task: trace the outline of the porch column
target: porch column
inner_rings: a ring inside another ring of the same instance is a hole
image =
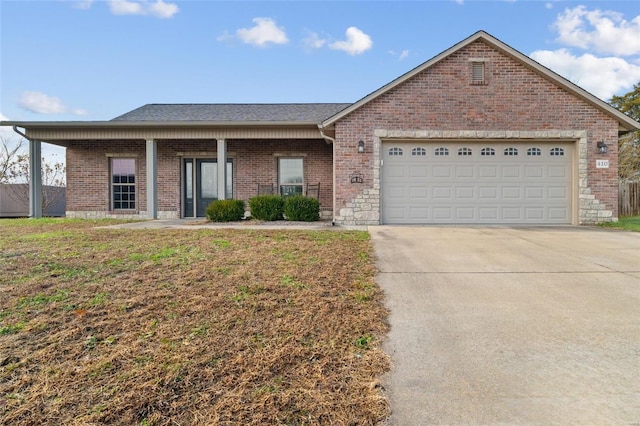
[[[217,191],[219,200],[226,200],[226,165],[227,161],[226,140],[224,139],[217,139]]]
[[[29,139],[29,214],[30,218],[42,218],[43,213],[42,208],[42,185],[41,164],[42,160],[41,153],[41,141]]]
[[[146,140],[146,191],[147,209],[146,216],[150,219],[158,219],[157,208],[157,141],[153,139],[148,140]]]

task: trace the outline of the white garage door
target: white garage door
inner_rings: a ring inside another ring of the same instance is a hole
[[[572,152],[573,146],[569,143],[547,143],[419,142],[385,142],[382,146],[382,221],[387,224],[434,224],[438,223],[497,224],[571,224]]]

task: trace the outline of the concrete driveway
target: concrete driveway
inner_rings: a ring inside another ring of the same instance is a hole
[[[380,271],[378,281],[385,292],[391,328],[385,348],[392,361],[392,372],[383,380],[392,409],[389,425],[466,424],[594,424],[640,425],[640,234],[589,227],[406,227],[384,226],[370,228]]]

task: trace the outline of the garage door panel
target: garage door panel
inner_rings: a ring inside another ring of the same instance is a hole
[[[501,169],[502,173],[502,177],[507,179],[512,178],[520,178],[521,176],[521,168],[518,166],[502,166]]]
[[[544,173],[545,168],[542,166],[529,166],[525,167],[525,177],[528,179],[544,179],[545,177],[545,171]]]
[[[475,192],[475,188],[471,186],[461,187],[459,186],[455,188],[456,199],[473,199],[474,197]]]
[[[536,199],[540,200],[544,199],[545,193],[544,188],[542,187],[526,187],[525,190],[525,194],[526,198],[530,200],[534,200]]]
[[[451,187],[444,187],[434,186],[433,189],[433,193],[432,198],[435,200],[447,200],[452,201],[453,199],[453,188]]]
[[[383,142],[384,163],[381,172],[381,206],[383,223],[459,223],[518,224],[571,223],[572,213],[572,168],[571,163],[573,144],[532,142],[489,143],[473,146],[473,142],[402,142]],[[551,148],[561,148],[565,155],[550,156]],[[400,148],[405,155],[387,155],[393,147]],[[493,150],[494,155],[480,155],[485,147],[489,153]],[[440,153],[448,151],[450,155],[435,155],[438,148]],[[471,150],[472,155],[457,155]],[[419,155],[411,155],[412,151],[424,153]]]
[[[569,171],[567,167],[565,166],[549,166],[548,169],[548,177],[551,178],[567,178],[569,175]]]
[[[502,189],[502,199],[516,200],[521,199],[521,190],[522,188],[518,186],[503,186]]]
[[[432,169],[432,175],[434,179],[443,178],[451,178],[452,176],[452,168],[449,166],[441,166],[435,165]]]
[[[494,186],[487,186],[485,187],[479,187],[478,190],[478,196],[479,200],[494,201],[498,200],[498,188]]]
[[[475,174],[475,168],[472,166],[456,166],[455,169],[455,177],[458,178],[473,178]]]
[[[478,166],[478,177],[483,179],[490,178],[498,178],[499,176],[498,171],[499,169],[497,165],[495,166],[487,166],[481,165],[483,166]]]

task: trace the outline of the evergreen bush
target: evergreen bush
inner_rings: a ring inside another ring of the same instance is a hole
[[[243,220],[242,219],[245,213],[245,204],[243,200],[227,199],[229,200],[216,200],[210,203],[205,214],[209,220],[215,222],[226,222]]]
[[[274,221],[283,219],[284,205],[284,199],[278,195],[261,195],[249,199],[249,205],[252,217],[259,220]]]
[[[310,222],[319,220],[320,204],[318,200],[314,198],[297,195],[286,198],[284,205],[284,214],[287,220],[292,221],[303,221]]]

